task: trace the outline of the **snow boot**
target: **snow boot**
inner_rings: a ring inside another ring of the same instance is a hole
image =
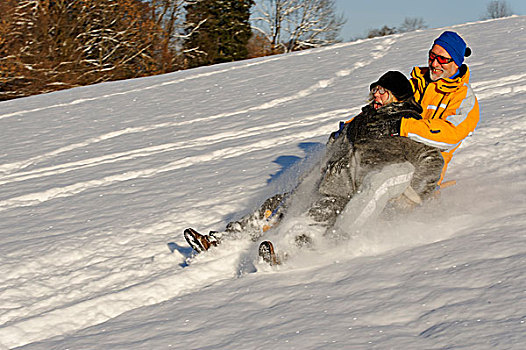
[[[260,243],[258,251],[259,252],[259,256],[267,263],[272,266],[276,265],[280,265],[281,263],[280,259],[277,256],[274,249],[272,242],[268,241],[264,241]]]
[[[191,228],[184,229],[184,237],[188,243],[193,249],[199,253],[206,251],[213,246],[217,246],[218,240],[214,236],[212,231],[209,235],[203,235]]]

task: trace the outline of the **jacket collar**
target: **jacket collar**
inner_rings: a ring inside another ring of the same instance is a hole
[[[436,84],[436,88],[442,92],[446,93],[455,91],[465,84],[469,82],[469,78],[470,74],[469,69],[467,65],[463,64],[459,69],[460,73],[457,77],[452,79],[446,78],[441,79],[435,82],[432,82],[429,77],[429,67],[414,67],[411,76],[416,79],[421,87],[425,86],[431,83]]]

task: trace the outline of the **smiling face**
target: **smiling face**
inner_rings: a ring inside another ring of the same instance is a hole
[[[428,63],[430,71],[430,77],[432,81],[436,81],[444,78],[448,78],[452,76],[457,72],[458,68],[454,61],[447,63],[443,64],[439,63],[438,58],[435,57],[433,60],[429,59]],[[440,56],[451,59],[451,57],[445,49],[439,45],[435,44],[429,52],[437,56]]]

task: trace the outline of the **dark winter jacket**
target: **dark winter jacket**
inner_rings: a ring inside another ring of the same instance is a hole
[[[392,136],[384,133],[390,128],[381,127],[384,125],[393,124],[400,124],[402,118],[408,118],[421,119],[422,108],[412,100],[411,101],[395,102],[375,110],[370,104],[362,108],[362,112],[349,122],[347,127],[348,139],[353,143],[362,142],[366,142],[372,139],[376,139],[381,137]]]
[[[423,199],[432,193],[436,187],[439,180],[444,161],[438,149],[400,136],[386,134],[385,130],[389,130],[382,125],[388,123],[400,123],[401,118],[411,118],[420,119],[421,108],[417,103],[405,101],[392,103],[376,110],[370,105],[363,107],[362,112],[345,125],[338,138],[331,137],[328,144],[326,165],[323,178],[320,183],[320,193],[324,195],[344,197],[351,197],[359,187],[365,175],[374,169],[378,169],[388,164],[410,161],[415,168],[412,184],[413,188]]]
[[[366,175],[376,169],[380,169],[386,165],[409,161],[415,168],[411,184],[413,188],[423,199],[435,190],[444,162],[439,150],[405,137],[386,135],[382,123],[400,122],[401,117],[420,118],[421,106],[408,102],[389,104],[376,110],[370,105],[363,107],[362,112],[345,125],[337,132],[332,134],[327,145],[327,151],[321,163],[322,174],[319,167],[315,167],[307,176],[314,174],[318,194],[313,203],[309,203],[308,215],[316,222],[323,223],[329,227],[333,225],[337,217],[358,189]],[[289,194],[279,194],[268,199],[259,210],[227,225],[226,233],[235,236],[248,232],[254,239],[258,239],[265,230],[265,226],[261,222],[267,223],[269,216],[278,222],[286,211],[293,195]],[[309,181],[302,181],[294,192],[303,194],[311,191]],[[300,187],[306,185],[307,191]]]

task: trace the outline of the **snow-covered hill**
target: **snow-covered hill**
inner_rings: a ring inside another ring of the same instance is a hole
[[[222,229],[227,222],[253,210],[268,196],[292,185],[297,174],[308,165],[301,160],[314,158],[339,121],[357,113],[367,98],[368,85],[389,69],[409,73],[413,65],[425,65],[430,44],[443,30],[429,30],[361,41],[291,54],[194,69],[156,77],[102,84],[0,103],[0,348],[47,349],[511,349],[523,349],[526,342],[526,118],[526,16],[454,26],[475,52],[467,61],[472,71],[472,84],[481,105],[481,120],[474,136],[465,142],[452,161],[448,174],[458,185],[444,190],[440,198],[406,217],[381,223],[330,251],[305,252],[277,270],[257,265],[254,242],[237,241],[188,260],[192,254],[181,234],[188,225],[202,231]]]

